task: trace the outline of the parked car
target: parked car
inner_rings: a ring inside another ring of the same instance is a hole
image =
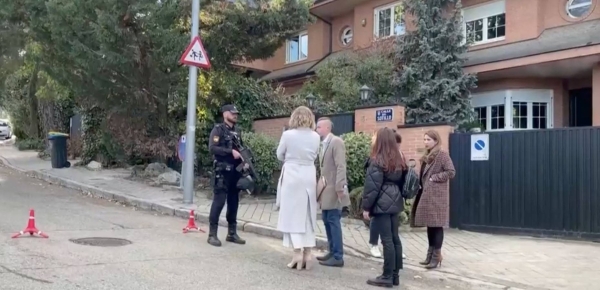
[[[10,124],[6,121],[2,120],[0,120],[0,138],[9,139],[13,138],[12,137],[12,132]]]

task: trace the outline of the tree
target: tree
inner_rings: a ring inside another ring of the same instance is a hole
[[[0,0],[0,24],[6,23],[25,31],[27,38],[43,47],[38,59],[40,72],[68,91],[81,111],[97,119],[89,122],[102,130],[88,130],[97,134],[88,135],[84,141],[113,140],[130,155],[151,156],[169,156],[185,117],[187,69],[178,64],[178,60],[189,41],[191,0],[135,0],[131,1],[111,0]],[[220,90],[206,82],[237,71],[230,64],[236,61],[251,61],[270,57],[284,42],[286,38],[304,27],[311,19],[308,9],[312,3],[308,0],[261,0],[242,2],[204,0],[201,4],[201,37],[213,65],[213,71],[199,74],[199,110],[213,118],[231,90]],[[92,159],[98,153],[90,152],[83,159]],[[84,146],[96,150],[103,146]],[[210,129],[200,127],[198,133]],[[254,94],[261,90],[250,90]]]
[[[314,77],[302,87],[299,95],[306,95],[310,92],[318,98],[317,110],[322,113],[342,112],[351,111],[364,102],[360,100],[359,90],[364,84],[374,89],[374,94],[367,102],[368,104],[375,103],[379,104],[397,101],[395,85],[394,86],[395,66],[393,54],[388,45],[384,44],[362,51],[352,51],[342,52],[321,64],[317,69]]]
[[[398,41],[398,65],[401,69],[398,75],[398,91],[403,95],[402,99],[407,108],[407,123],[450,122],[461,124],[470,120],[473,115],[469,94],[471,89],[476,88],[476,76],[463,72],[464,56],[467,51],[467,44],[463,35],[462,25],[461,6],[460,0],[406,0],[405,5],[405,11],[414,17],[415,30],[410,32]]]

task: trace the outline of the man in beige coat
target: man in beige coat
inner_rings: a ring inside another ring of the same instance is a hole
[[[325,226],[329,247],[329,253],[322,257],[317,258],[322,266],[343,267],[344,263],[343,256],[343,242],[341,222],[342,212],[343,207],[349,206],[350,202],[347,185],[346,172],[346,152],[343,140],[331,133],[333,124],[329,118],[319,118],[316,129],[321,138],[321,145],[319,157],[320,174],[319,185],[317,191],[318,200],[322,211],[322,218]]]

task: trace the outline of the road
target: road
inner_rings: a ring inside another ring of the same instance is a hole
[[[245,247],[226,243],[220,249],[206,245],[206,235],[201,233],[181,234],[181,228],[187,223],[179,218],[160,216],[150,212],[143,212],[107,201],[84,196],[78,192],[48,184],[0,166],[0,289],[54,289],[58,290],[81,289],[213,289],[218,290],[237,289],[372,289],[365,284],[366,278],[377,274],[381,266],[377,263],[347,256],[345,269],[317,267],[311,271],[296,271],[287,269],[285,265],[290,258],[290,251],[281,246],[281,241],[244,233],[240,234],[249,241]],[[475,287],[461,281],[442,279],[437,276],[406,270],[402,272],[402,289],[491,289],[480,286]],[[16,239],[9,238],[13,233],[22,230],[26,224],[30,207],[35,209],[37,228],[51,235],[49,239],[27,237]],[[118,247],[101,247],[78,245],[69,240],[87,237],[105,237],[128,239],[132,244]],[[224,238],[225,229],[221,228],[220,235]]]

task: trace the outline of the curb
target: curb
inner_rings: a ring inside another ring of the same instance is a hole
[[[176,208],[170,205],[166,205],[155,202],[148,201],[122,193],[103,189],[63,178],[56,177],[50,174],[34,170],[26,170],[13,165],[4,157],[0,155],[0,164],[4,166],[32,177],[49,183],[76,190],[93,197],[101,198],[110,201],[114,201],[148,211],[153,211],[165,215],[178,217],[182,219],[188,219],[190,210],[195,209],[195,205],[188,206],[184,205],[180,207]],[[442,278],[444,277],[462,281],[474,285],[483,285],[494,288],[501,289],[521,290],[522,288],[504,285],[501,283],[490,282],[480,279],[442,270],[434,271],[428,271],[415,264],[409,263],[405,259],[404,264],[404,268],[423,273],[432,273]],[[278,239],[283,239],[283,233],[272,227],[239,219],[236,228],[240,231]],[[344,244],[344,254],[375,262],[382,263],[381,259],[372,258],[369,253]],[[208,224],[209,220],[209,213],[195,212],[195,220],[204,224]],[[326,239],[318,236],[316,238],[316,249],[323,250],[328,248],[328,243]],[[220,217],[219,222],[219,226],[227,227],[229,222],[224,218]]]
[[[195,205],[188,206],[184,205],[178,208],[172,206],[145,200],[119,192],[107,190],[63,178],[56,177],[48,173],[41,172],[36,170],[27,170],[14,166],[5,158],[0,155],[0,161],[5,166],[34,178],[63,187],[76,190],[91,196],[111,201],[115,201],[128,206],[132,206],[143,210],[152,211],[165,215],[178,217],[184,219],[188,219],[190,210],[194,209]],[[283,234],[279,231],[269,226],[263,225],[240,219],[238,219],[237,229],[241,231],[274,238],[279,239],[283,239]],[[345,245],[345,248],[344,253],[355,257],[365,258],[367,254]],[[195,212],[195,219],[199,222],[205,224],[209,224],[209,213]],[[316,237],[316,248],[321,249],[327,249],[328,243],[326,239],[320,237]],[[224,218],[220,217],[218,225],[227,227],[229,222]]]

